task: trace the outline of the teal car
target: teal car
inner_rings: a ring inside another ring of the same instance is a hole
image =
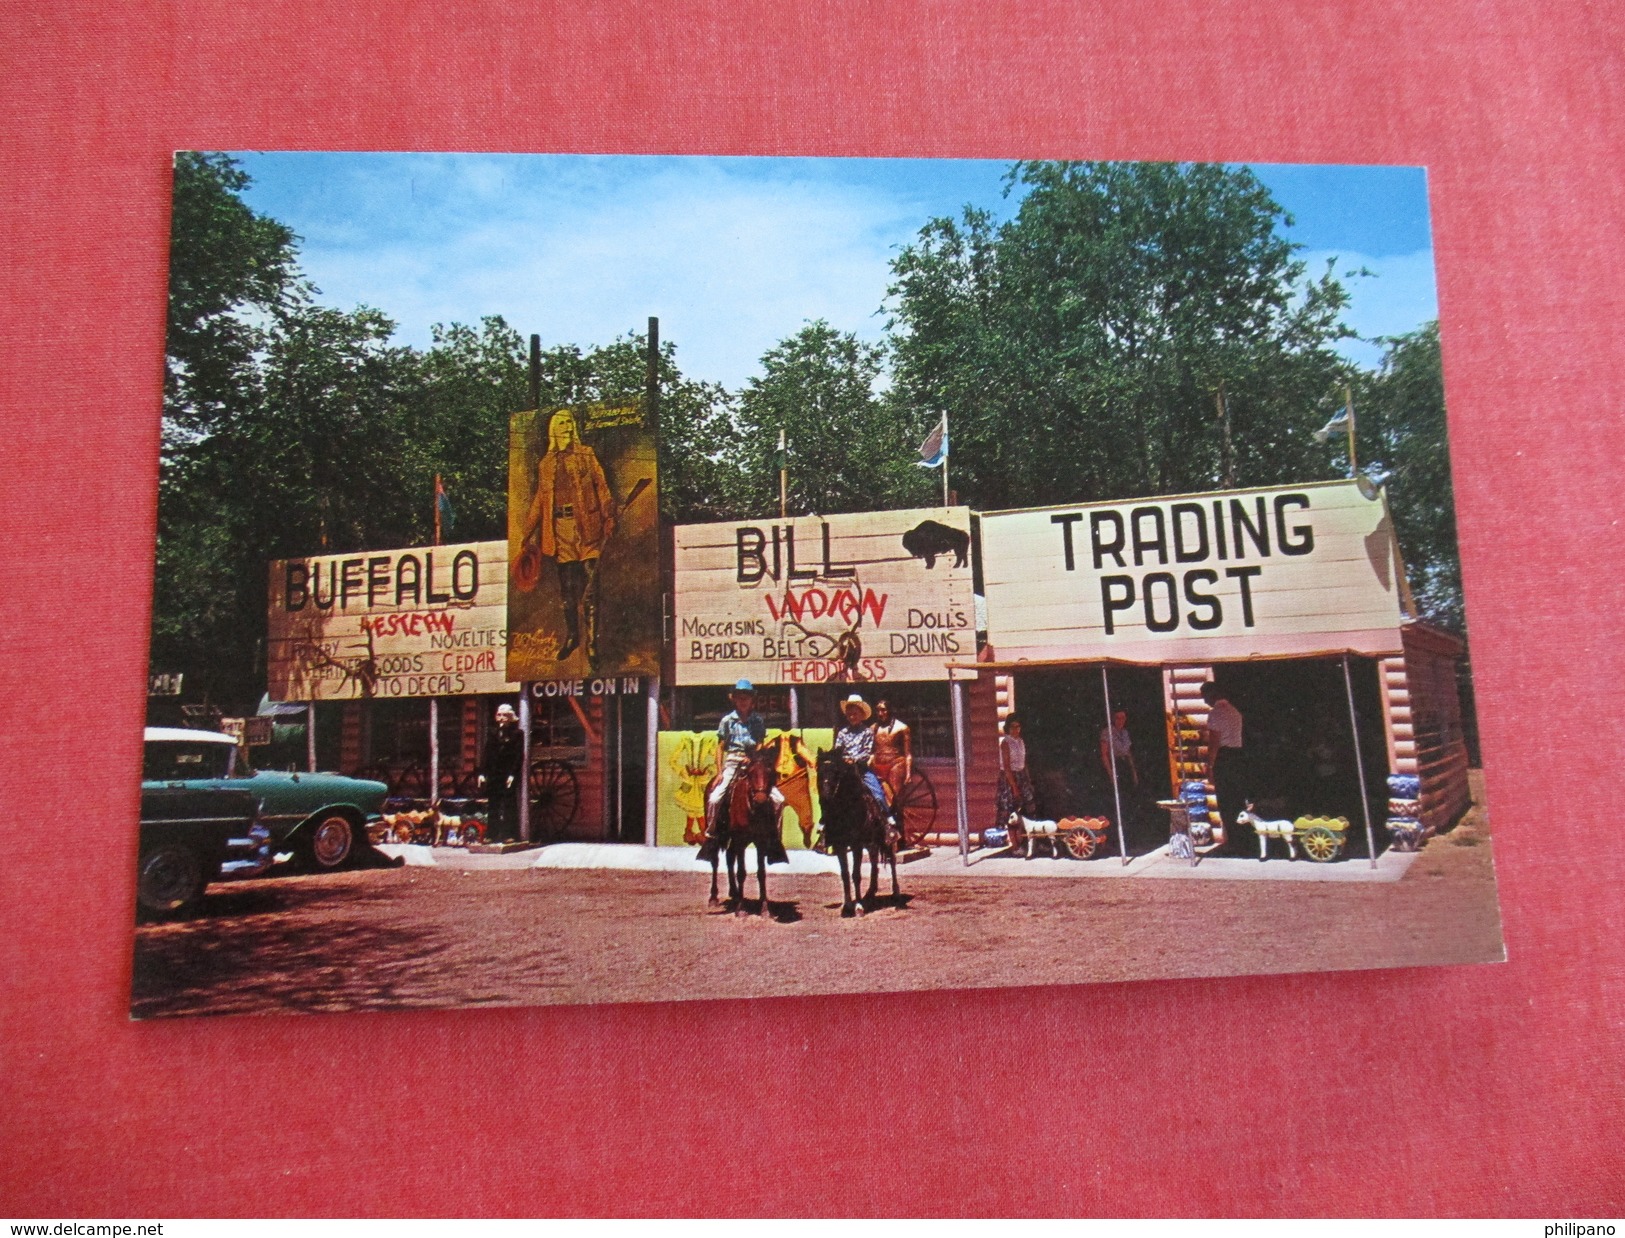
[[[269,828],[276,851],[292,851],[313,871],[330,871],[345,867],[372,850],[367,838],[366,825],[379,818],[388,789],[385,783],[328,774],[253,770],[232,735],[199,730],[147,727],[144,733],[143,791],[170,788],[238,789],[249,791],[259,804],[260,821]]]

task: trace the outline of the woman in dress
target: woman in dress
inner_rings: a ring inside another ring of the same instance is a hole
[[[1032,781],[1027,764],[1027,757],[1020,718],[1013,712],[1005,718],[999,744],[1000,777],[997,789],[995,823],[1000,830],[1007,827],[1011,813],[1018,811],[1028,816],[1037,815]]]
[[[893,800],[912,775],[912,739],[909,727],[893,714],[888,701],[883,698],[875,703],[874,749],[871,764]]]

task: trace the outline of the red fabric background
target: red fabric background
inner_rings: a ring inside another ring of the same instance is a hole
[[[1619,532],[1622,370],[1622,11],[1617,5],[1483,0],[1243,0],[1227,5],[980,0],[976,3],[678,0],[662,5],[526,3],[8,3],[0,7],[0,401],[6,425],[0,715],[5,896],[0,902],[1,1214],[22,1215],[706,1213],[1619,1214],[1625,1197],[1625,1026],[1621,950],[1625,839],[1607,787],[1621,709]],[[104,845],[134,813],[153,527],[171,151],[177,147],[1095,157],[1428,164],[1430,172],[1463,553],[1510,963],[1506,965],[1073,988],[634,1007],[128,1023],[132,842]],[[769,1075],[707,1061],[710,1044],[781,1045]],[[1053,1044],[1050,1067],[1010,1071],[1012,1044]],[[713,1170],[720,1148],[758,1148],[728,1185]],[[1018,1168],[1034,1148],[1057,1153],[1046,1173]],[[908,1051],[888,1070],[870,1065],[890,1045]]]

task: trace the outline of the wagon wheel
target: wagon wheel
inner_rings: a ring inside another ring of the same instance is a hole
[[[414,761],[403,766],[391,781],[392,794],[399,797],[426,801],[429,796],[429,780],[427,767]]]
[[[1064,838],[1068,850],[1076,859],[1089,859],[1096,851],[1098,844],[1095,834],[1084,826],[1078,826],[1069,831]]]
[[[439,772],[437,798],[444,800],[463,798],[464,794],[461,789],[467,780],[467,775],[460,775],[454,770],[447,768],[442,768]]]
[[[579,801],[579,787],[574,769],[565,762],[545,759],[533,763],[530,770],[529,791],[531,802],[531,828],[533,837],[540,839],[561,837],[575,818]]]
[[[1298,840],[1306,855],[1315,862],[1328,862],[1336,858],[1341,849],[1340,842],[1334,833],[1326,828],[1317,826],[1307,830],[1298,836]]]
[[[905,843],[911,847],[923,845],[936,820],[938,801],[934,786],[923,771],[916,768],[910,777],[896,793],[892,802],[894,813]]]

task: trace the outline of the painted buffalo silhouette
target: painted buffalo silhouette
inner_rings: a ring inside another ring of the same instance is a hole
[[[954,566],[963,568],[967,564],[970,539],[969,533],[932,520],[925,520],[904,534],[901,539],[903,547],[911,556],[923,559],[926,569],[933,568],[937,556],[952,553],[955,557]]]

